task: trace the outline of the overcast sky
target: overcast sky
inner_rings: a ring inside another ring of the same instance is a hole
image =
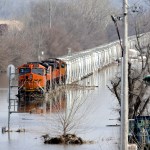
[[[147,0],[128,0],[129,7],[130,6],[131,6],[135,4],[136,5],[145,5],[145,1]],[[114,4],[119,5],[123,5],[123,0],[112,0]]]
[[[27,13],[29,6],[31,1],[39,1],[39,0],[4,0],[0,0],[0,17],[6,18],[10,18],[10,17],[18,15],[18,14],[23,15],[25,13]],[[133,6],[134,4],[138,6],[140,5],[144,5],[144,2],[147,0],[128,0],[129,4],[129,7]],[[121,9],[122,9],[123,1],[124,0],[110,0],[110,2],[111,2],[117,7]],[[41,1],[45,1],[44,0],[40,0]],[[46,1],[47,1],[49,0],[45,0]],[[60,0],[62,1],[64,0]],[[70,0],[66,0],[68,1]]]

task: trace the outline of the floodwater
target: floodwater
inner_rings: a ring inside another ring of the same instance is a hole
[[[120,126],[115,126],[116,124],[120,124],[118,120],[119,116],[118,110],[118,104],[116,99],[106,86],[110,84],[110,79],[115,75],[118,70],[118,66],[110,66],[100,71],[95,73],[91,76],[83,80],[78,83],[80,85],[74,85],[74,87],[69,87],[64,91],[60,91],[60,96],[57,95],[54,100],[59,106],[59,112],[51,106],[47,109],[48,113],[44,114],[40,113],[12,113],[10,116],[10,129],[13,131],[9,133],[0,134],[0,149],[7,150],[19,150],[17,149],[26,150],[50,150],[48,149],[57,150],[111,150],[118,150],[120,140],[119,136],[120,132]],[[80,109],[75,113],[76,115],[72,117],[72,121],[74,126],[71,132],[76,134],[85,140],[94,141],[94,144],[72,145],[48,145],[43,143],[41,136],[47,133],[52,136],[60,134],[62,130],[59,119],[61,114],[69,115],[72,108],[73,103],[75,107],[81,105]],[[5,127],[7,128],[8,122],[8,97],[7,78],[5,78],[5,75],[0,75],[0,128]],[[18,133],[16,129],[25,129],[25,132]]]

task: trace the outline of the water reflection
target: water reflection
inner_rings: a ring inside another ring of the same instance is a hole
[[[33,101],[29,101],[25,100],[25,99],[18,104],[18,108],[19,109],[15,108],[15,111],[18,110],[18,112],[31,113],[41,114],[42,113],[53,113],[55,112],[69,110],[71,107],[74,101],[75,100],[82,101],[82,99],[85,99],[90,93],[91,92],[100,86],[102,86],[105,88],[106,88],[106,84],[110,84],[108,82],[110,78],[110,76],[112,76],[117,72],[114,72],[114,67],[109,67],[109,69],[105,69],[101,70],[101,74],[100,76],[98,72],[93,72],[95,73],[91,76],[77,83],[70,85],[65,86],[59,89],[59,91],[56,91],[58,90],[52,92],[48,95],[49,94],[44,95],[48,97],[46,101],[42,99],[35,100]],[[8,87],[8,79],[6,75],[7,74],[1,74],[0,77],[0,82],[2,87]],[[17,89],[13,90],[12,89],[11,97],[12,99],[16,99]]]
[[[40,99],[32,101],[20,101],[18,108],[18,111],[21,112],[34,113],[38,114],[45,113],[55,113],[67,111],[71,109],[75,102],[79,102],[81,103],[87,96],[87,94],[91,93],[89,92],[93,90],[98,86],[92,85],[88,85],[90,84],[88,83],[92,81],[87,81],[85,85],[81,84],[75,84],[63,86],[59,88],[59,91],[57,91],[57,89],[49,93],[51,94],[46,93],[45,97],[46,96],[47,96],[46,100]],[[95,80],[97,85],[97,83],[96,78],[94,78],[94,82]]]
[[[73,85],[69,85],[64,88],[60,88],[59,90],[48,95],[47,101],[32,103],[30,105],[26,105],[24,112],[31,112],[29,113],[11,114],[11,129],[22,128],[26,128],[26,133],[19,134],[14,132],[10,135],[11,142],[9,144],[7,134],[0,134],[0,149],[13,150],[24,148],[30,150],[34,149],[39,150],[43,149],[47,150],[49,149],[60,150],[64,149],[65,150],[73,149],[71,150],[83,149],[87,150],[100,149],[106,150],[108,149],[115,150],[119,149],[117,144],[119,141],[119,127],[107,127],[107,125],[118,124],[117,120],[109,120],[111,119],[115,119],[119,116],[118,112],[114,111],[118,104],[115,98],[106,86],[109,82],[109,81],[116,73],[118,68],[115,66],[111,66],[93,74],[93,75]],[[97,141],[96,143],[91,145],[73,146],[68,146],[44,145],[40,137],[43,134],[48,133],[52,136],[56,134],[56,130],[60,134],[60,121],[57,119],[60,117],[68,117],[71,112],[76,112],[74,119],[74,123],[81,125],[80,127],[78,126],[73,130],[74,132],[78,131],[78,135],[84,139]],[[8,105],[7,100],[7,89],[0,89],[0,127],[7,126]],[[77,111],[78,106],[81,108]]]
[[[6,74],[7,73],[0,73],[0,88],[4,88],[8,87],[8,78]]]

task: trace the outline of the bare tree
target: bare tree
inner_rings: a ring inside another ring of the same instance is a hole
[[[145,75],[150,73],[149,66],[150,53],[149,52],[150,48],[149,43],[146,47],[142,47],[144,46],[140,44],[140,37],[141,36],[137,35],[137,43],[135,46],[136,48],[139,52],[139,56],[136,61],[130,61],[128,64],[128,79],[129,97],[129,118],[133,118],[138,115],[142,115],[142,114],[145,110],[146,106],[149,101],[150,97],[150,95],[145,95],[145,94],[148,89],[148,87],[143,80],[143,79]],[[108,88],[115,94],[115,95],[118,100],[120,105],[121,105],[121,97],[120,99],[121,89],[120,85],[121,83],[121,76],[119,75],[120,76],[116,76],[114,80],[111,81],[111,85],[113,86]],[[135,65],[138,64],[138,66]]]
[[[37,27],[39,25],[46,30],[46,34],[44,33],[45,38],[44,41],[46,42],[45,47],[46,48],[48,53],[56,55],[61,54],[65,54],[67,51],[68,47],[72,48],[72,50],[77,51],[97,46],[107,41],[107,37],[105,35],[106,30],[105,30],[110,21],[110,17],[109,16],[110,12],[110,8],[107,0],[104,0],[104,1],[100,3],[100,2],[96,0],[91,2],[92,1],[82,1],[74,0],[74,1],[70,3],[69,1],[67,2],[58,3],[53,1],[51,3],[51,9],[53,9],[49,12],[48,4],[46,3],[37,3],[36,5],[32,5],[32,11],[31,15],[32,21],[31,25],[32,24]],[[51,24],[51,29],[49,29],[49,19],[51,15]]]
[[[50,133],[50,136],[46,137],[45,139],[45,143],[51,143],[54,138],[50,138],[56,135],[60,141],[60,143],[69,144],[68,141],[71,143],[78,139],[80,142],[75,144],[82,144],[83,142],[82,138],[77,138],[77,134],[85,133],[86,131],[91,129],[85,129],[85,125],[88,120],[88,114],[92,111],[92,107],[91,102],[87,102],[87,97],[91,88],[78,85],[70,85],[69,87],[65,87],[65,88],[58,92],[51,93],[49,98],[49,108],[50,112],[54,112],[50,114],[52,115],[47,117],[47,122]],[[71,138],[69,137],[67,136],[71,136]]]
[[[129,18],[129,31],[130,35],[134,34],[136,38],[136,43],[134,46],[138,54],[137,58],[133,62],[133,58],[129,58],[128,67],[128,80],[129,98],[128,96],[129,102],[129,118],[133,118],[138,115],[142,115],[144,112],[149,101],[150,95],[146,94],[148,89],[148,87],[143,80],[144,76],[150,73],[149,64],[150,55],[149,51],[150,49],[149,42],[143,44],[141,38],[147,34],[146,32],[149,32],[149,20],[146,19],[149,14],[143,9],[140,9],[143,7],[137,7],[135,6],[131,9],[130,7]],[[111,80],[111,84],[112,86],[108,88],[115,94],[115,95],[118,100],[120,105],[121,105],[121,96],[120,98],[121,92],[121,75],[119,74],[113,79],[115,80]],[[130,49],[129,52],[130,54]]]
[[[1,50],[0,49],[1,54],[0,58],[1,66],[4,70],[8,64],[13,63],[16,67],[18,64],[22,64],[20,63],[25,62],[33,59],[33,51],[32,42],[29,37],[29,35],[27,39],[27,34],[24,33],[24,31],[19,31],[21,32],[15,31],[10,31],[4,35],[0,37],[1,38],[0,42]]]
[[[99,0],[89,1],[91,0],[85,1],[86,0],[81,1],[77,0],[69,1],[51,1],[50,6],[48,0],[44,1],[31,1],[29,9],[24,8],[23,15],[20,17],[18,17],[22,22],[24,26],[23,30],[17,32],[10,38],[10,36],[4,37],[0,37],[4,40],[1,42],[1,46],[6,48],[1,49],[2,53],[8,50],[7,57],[12,57],[9,62],[3,63],[6,69],[7,64],[11,62],[18,66],[22,62],[27,58],[29,59],[26,61],[38,61],[38,54],[42,51],[44,51],[46,57],[57,57],[61,55],[67,54],[69,47],[74,51],[78,51],[87,49],[92,48],[104,43],[107,43],[109,40],[107,32],[108,26],[110,22],[111,7],[112,6],[108,5],[109,0],[104,0],[100,2]],[[6,52],[4,56],[3,54],[3,59],[6,60],[5,58]],[[50,16],[51,18],[51,29],[50,26]],[[14,5],[15,3],[13,0],[12,2]],[[15,39],[11,39],[12,37]]]

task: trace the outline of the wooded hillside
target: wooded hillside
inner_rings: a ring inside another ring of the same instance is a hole
[[[118,15],[120,12],[119,8],[115,8],[115,6],[111,5],[110,0],[81,0],[73,0],[69,1],[51,0],[36,1],[32,0],[33,1],[26,1],[26,5],[22,6],[17,3],[17,9],[14,11],[11,10],[15,15],[11,14],[10,10],[7,11],[2,8],[0,12],[1,20],[16,20],[22,24],[21,29],[14,28],[3,34],[0,38],[0,70],[5,70],[8,64],[13,64],[17,67],[19,65],[28,61],[37,61],[39,56],[43,53],[43,58],[56,57],[67,54],[69,49],[72,52],[80,51],[95,47],[105,43],[108,43],[112,41],[117,40],[117,34],[113,23],[111,19],[112,14]],[[5,4],[3,0],[0,2],[1,8],[8,6],[8,2]],[[122,22],[120,22],[119,28],[122,29]],[[12,7],[14,7],[16,3],[12,3]],[[9,28],[11,28],[11,24],[9,24]],[[131,32],[134,34],[134,31]]]

